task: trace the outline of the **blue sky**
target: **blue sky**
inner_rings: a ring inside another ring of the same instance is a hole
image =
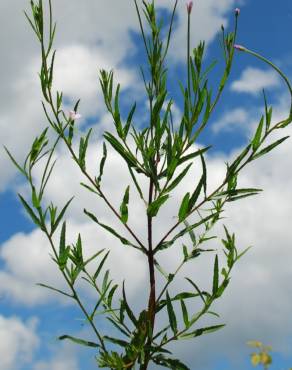
[[[236,235],[240,248],[254,246],[234,270],[231,285],[216,307],[227,327],[221,332],[176,345],[176,353],[186,360],[192,370],[210,369],[214,370],[251,369],[248,356],[251,351],[246,345],[247,340],[257,339],[274,346],[274,361],[271,369],[285,370],[292,366],[292,340],[291,235],[292,205],[291,138],[272,154],[252,165],[243,172],[240,182],[245,186],[262,187],[265,191],[257,199],[247,200],[228,207],[224,222]],[[28,189],[1,148],[0,155],[0,221],[0,370],[96,370],[93,351],[58,342],[56,338],[65,333],[90,338],[90,330],[82,324],[80,311],[64,300],[35,285],[38,281],[62,287],[64,283],[50,260],[48,242],[25,215],[16,196],[18,191],[28,197]],[[132,1],[53,0],[54,10],[58,24],[56,44],[57,52],[55,87],[63,91],[66,97],[65,111],[72,109],[73,102],[80,97],[82,118],[79,122],[81,129],[93,125],[96,143],[91,144],[89,150],[89,169],[94,170],[101,153],[101,135],[104,130],[109,130],[112,124],[105,110],[97,77],[98,68],[115,69],[117,79],[122,84],[122,107],[126,111],[134,99],[140,105],[135,124],[142,127],[147,118],[147,108],[138,66],[144,63],[144,50]],[[39,61],[38,46],[24,18],[22,9],[28,9],[29,1],[17,0],[2,0],[0,6],[0,43],[3,53],[0,64],[0,114],[1,144],[7,146],[21,162],[34,138],[46,125],[40,103],[41,98],[38,77]],[[272,70],[249,55],[238,52],[235,57],[234,67],[223,97],[199,143],[213,146],[208,158],[210,187],[215,186],[224,174],[224,162],[231,160],[253,134],[263,108],[262,88],[266,89],[268,100],[274,107],[275,122],[287,114],[290,100],[283,83]],[[192,47],[204,38],[207,46],[206,65],[215,59],[219,61],[211,76],[215,82],[222,71],[222,57],[218,43],[221,23],[229,30],[233,28],[235,7],[240,7],[238,43],[258,52],[271,59],[292,79],[292,50],[289,36],[292,32],[292,4],[290,0],[273,1],[229,0],[196,0],[192,14]],[[125,276],[131,301],[137,311],[142,305],[141,292],[147,281],[146,263],[132,251],[121,251],[121,247],[110,238],[97,232],[82,214],[81,209],[91,207],[108,223],[116,222],[103,205],[93,203],[92,198],[78,186],[82,179],[64,148],[57,151],[58,164],[45,199],[61,205],[72,195],[77,195],[68,213],[69,235],[73,242],[80,229],[90,253],[103,244],[112,246],[110,265],[115,279],[120,282]],[[186,15],[185,1],[180,0],[169,57],[169,89],[175,100],[174,119],[179,120],[181,111],[178,80],[185,81]],[[112,151],[104,181],[106,192],[119,201],[127,182],[125,172],[116,155]],[[184,272],[195,277],[204,284],[210,279],[210,260],[202,259],[199,265],[187,267]],[[131,222],[139,230],[143,230],[143,220],[136,216],[142,209],[134,203]],[[169,16],[173,0],[156,0],[163,16]],[[165,265],[171,269],[178,257],[174,251],[165,259]],[[291,134],[291,127],[276,135],[274,139]],[[94,296],[83,288],[83,296],[91,302]],[[173,207],[181,198],[181,193],[173,196]],[[164,230],[161,224],[157,224],[157,236]],[[222,236],[222,224],[215,230]],[[191,186],[192,179],[188,178],[185,187]],[[161,219],[169,217],[166,210]]]

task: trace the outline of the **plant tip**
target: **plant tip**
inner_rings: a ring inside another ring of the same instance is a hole
[[[76,112],[72,110],[70,111],[69,112],[69,119],[73,121],[81,118],[82,117],[81,114],[76,113]]]
[[[187,10],[188,14],[190,14],[192,10],[193,5],[193,1],[189,1],[186,5],[187,6]]]
[[[240,12],[240,9],[239,8],[235,8],[235,16],[239,16]]]
[[[234,44],[233,47],[238,50],[241,51],[245,51],[246,49],[244,46],[236,44]]]

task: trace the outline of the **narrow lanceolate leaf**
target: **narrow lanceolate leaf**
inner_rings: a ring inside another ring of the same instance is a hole
[[[178,330],[177,327],[177,321],[176,317],[168,292],[166,292],[167,309],[169,320],[170,326],[174,334],[175,335],[176,335]]]
[[[125,224],[127,223],[128,219],[128,211],[129,193],[129,187],[130,189],[129,185],[126,189],[121,206],[120,207],[121,221]]]
[[[125,127],[124,125],[123,134],[123,139],[125,140],[128,134],[129,130],[132,120],[134,113],[136,109],[136,104],[135,102],[127,118],[127,121]]]
[[[256,154],[253,158],[253,160],[263,155],[264,155],[272,150],[283,142],[290,137],[288,136],[286,136],[269,145]]]
[[[147,214],[152,217],[155,217],[157,214],[161,206],[166,202],[169,197],[168,193],[167,195],[164,195],[157,198],[154,202],[150,203],[147,209]]]
[[[112,305],[112,300],[115,292],[118,287],[118,286],[116,283],[111,289],[109,293],[107,298],[108,306],[111,307]]]
[[[195,247],[197,243],[195,234],[191,229],[189,232],[189,236],[192,242],[193,247]],[[184,223],[186,227],[188,227],[191,225],[188,223],[189,222],[185,220]]]
[[[100,226],[105,229],[117,238],[122,242],[122,244],[131,246],[137,249],[141,249],[139,247],[133,244],[128,240],[117,233],[114,229],[109,226],[102,223],[96,218],[96,216],[84,209],[84,213],[89,217],[96,223]]]
[[[212,291],[213,295],[217,295],[216,294],[218,290],[219,282],[219,274],[218,259],[218,255],[216,255],[214,264],[213,275],[213,286]]]
[[[123,146],[111,133],[107,132],[104,135],[104,137],[112,146],[124,159],[130,167],[137,167],[137,161],[135,157],[129,152]]]
[[[264,120],[264,116],[262,116],[258,126],[255,134],[253,139],[252,140],[252,147],[255,152],[258,148],[259,147],[262,134]]]
[[[138,321],[134,314],[129,306],[129,305],[126,298],[124,282],[123,281],[123,286],[122,291],[123,297],[124,307],[129,318],[135,326],[136,328]]]
[[[185,176],[189,170],[192,165],[192,163],[191,163],[178,175],[166,189],[165,192],[169,192],[175,188],[181,181]]]
[[[66,222],[63,222],[62,228],[60,236],[59,250],[59,254],[60,256],[64,253],[66,246]]]
[[[185,278],[195,289],[198,294],[202,300],[205,305],[206,301],[204,297],[204,292],[202,292],[199,288],[196,283],[195,283],[189,278]]]
[[[192,195],[189,202],[189,210],[190,212],[195,205],[201,192],[204,182],[204,175],[202,175],[197,186]]]
[[[186,193],[184,197],[180,206],[178,214],[179,222],[182,222],[185,218],[187,215],[189,208],[190,192]]]
[[[191,369],[177,359],[167,358],[164,355],[160,354],[152,358],[154,363],[158,364],[159,365],[164,366],[170,369],[181,370],[189,370]]]
[[[110,252],[111,251],[108,251],[99,264],[99,265],[96,271],[93,276],[93,280],[95,281],[99,275],[106,260]]]
[[[210,214],[196,223],[184,228],[176,235],[170,240],[169,241],[165,241],[157,246],[155,249],[155,253],[159,250],[167,249],[168,248],[173,245],[176,240],[188,233],[192,230],[198,227],[212,218],[214,218],[214,214]]]
[[[103,338],[108,341],[112,343],[116,344],[122,347],[126,347],[130,344],[128,342],[120,339],[108,336],[104,336]]]
[[[190,333],[181,334],[179,337],[179,338],[184,339],[189,339],[203,335],[209,333],[214,332],[224,327],[225,325],[226,324],[222,324],[220,325],[216,325],[203,328],[197,329],[194,331]]]
[[[74,197],[72,197],[65,205],[61,211],[53,225],[52,224],[51,231],[51,236],[54,233],[63,217],[68,207],[72,201]]]
[[[189,321],[188,312],[185,304],[183,299],[181,299],[180,304],[181,302],[181,307],[183,316],[183,320],[184,320],[185,327],[188,327],[189,325]]]
[[[41,227],[41,223],[39,219],[35,214],[32,209],[22,196],[19,193],[18,195],[24,207],[34,223],[38,226]]]
[[[101,347],[98,344],[93,342],[84,340],[79,338],[68,335],[63,335],[58,338],[59,340],[63,340],[67,339],[77,344],[78,344],[89,347],[95,347],[93,348]]]
[[[84,140],[83,136],[80,140],[79,151],[79,164],[82,169],[85,170],[86,166],[85,159],[88,146],[89,138],[91,134],[92,130],[92,128],[91,127],[87,134]]]
[[[205,197],[206,197],[207,187],[207,170],[205,160],[203,154],[201,154],[200,157],[201,157],[202,167],[203,172],[202,177],[203,185]]]
[[[16,161],[12,155],[6,147],[4,145],[4,148],[7,153],[9,157],[13,163],[21,173],[25,176],[27,176],[26,173],[22,167],[21,169],[21,167]]]
[[[107,144],[103,143],[103,156],[100,163],[100,170],[99,175],[96,181],[96,182],[98,186],[100,182],[102,177],[105,163],[107,156],[107,150],[106,145]]]
[[[61,290],[45,284],[41,283],[37,283],[36,285],[49,289],[61,294],[66,296],[70,298],[73,298],[73,296],[68,293],[65,292]]]

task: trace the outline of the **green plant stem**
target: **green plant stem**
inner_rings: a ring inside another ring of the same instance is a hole
[[[286,84],[290,93],[291,99],[290,113],[288,118],[285,120],[280,121],[280,122],[276,124],[279,125],[279,126],[284,123],[290,123],[292,120],[292,88],[290,83],[286,75],[273,63],[261,55],[253,51],[246,48],[245,47],[243,51],[248,53],[254,56],[264,62],[270,66],[282,77]]]
[[[150,328],[150,330],[147,342],[147,346],[149,347],[151,346],[154,329],[155,322],[156,306],[156,294],[155,273],[154,258],[152,240],[152,216],[148,214],[147,218],[148,232],[148,256],[149,278],[150,290],[148,302],[148,317]],[[146,370],[148,366],[150,359],[150,349],[145,351],[145,359],[143,364],[141,365],[140,370]],[[149,191],[149,196],[148,201],[150,205],[153,198],[153,182],[150,178]]]
[[[187,74],[188,82],[187,80],[188,86],[188,100],[189,108],[190,110],[191,104],[191,86],[190,67],[190,12],[188,12],[188,17],[187,36]],[[189,120],[189,117],[188,118]]]

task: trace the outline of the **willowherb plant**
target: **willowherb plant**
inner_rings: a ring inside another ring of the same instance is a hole
[[[265,146],[266,139],[275,131],[289,125],[292,120],[292,102],[288,118],[272,125],[272,107],[269,108],[264,94],[265,110],[253,137],[234,161],[226,165],[226,177],[212,192],[208,191],[205,156],[210,147],[198,148],[194,147],[206,126],[227,82],[233,62],[235,49],[251,54],[276,70],[284,80],[292,97],[292,89],[286,76],[272,63],[256,53],[236,44],[237,26],[240,10],[235,8],[235,31],[226,34],[222,26],[222,44],[225,66],[217,91],[213,96],[208,81],[208,75],[214,64],[205,69],[203,62],[205,45],[203,41],[191,51],[190,40],[190,25],[193,2],[187,3],[188,30],[187,43],[187,84],[180,84],[184,103],[183,114],[178,129],[174,129],[172,122],[172,98],[168,102],[166,58],[168,51],[177,4],[176,0],[171,16],[166,39],[161,37],[162,23],[158,20],[154,1],[142,1],[143,11],[150,33],[144,30],[140,7],[134,0],[149,67],[149,79],[141,69],[150,109],[149,125],[140,131],[133,125],[136,103],[132,106],[125,123],[121,117],[119,100],[120,85],[115,86],[113,72],[100,70],[100,82],[106,107],[112,118],[117,133],[104,132],[103,152],[98,174],[90,174],[86,165],[87,149],[91,139],[92,128],[80,138],[79,151],[75,150],[76,137],[79,100],[68,116],[63,109],[63,94],[52,90],[56,52],[53,48],[56,26],[53,20],[51,0],[48,0],[48,24],[45,24],[43,1],[31,2],[31,16],[25,14],[40,44],[42,60],[39,76],[44,100],[42,104],[49,126],[35,139],[23,165],[18,164],[6,148],[8,155],[27,180],[31,190],[30,202],[19,195],[21,202],[34,223],[44,232],[52,249],[53,258],[68,286],[69,292],[41,284],[62,294],[75,301],[82,311],[96,338],[95,342],[64,335],[59,339],[67,339],[97,349],[97,363],[100,368],[146,370],[152,363],[172,369],[189,369],[184,363],[172,356],[168,344],[174,341],[194,338],[223,328],[222,324],[203,327],[198,326],[199,320],[210,311],[212,304],[222,296],[230,280],[231,271],[234,265],[245,252],[238,252],[235,243],[235,236],[225,228],[225,237],[222,241],[226,261],[224,266],[219,267],[218,256],[214,258],[213,275],[209,291],[202,290],[190,277],[186,278],[191,289],[171,296],[169,288],[183,266],[209,250],[202,247],[211,237],[209,232],[220,219],[226,203],[257,194],[261,189],[249,188],[238,188],[237,179],[240,172],[246,165],[269,152],[286,140],[287,136]],[[82,240],[79,233],[76,243],[70,246],[66,242],[66,228],[65,213],[72,200],[71,198],[59,212],[55,204],[43,205],[43,199],[47,184],[54,168],[53,153],[63,143],[84,176],[87,183],[80,184],[106,203],[130,236],[125,237],[108,225],[104,224],[89,210],[83,211],[95,223],[120,240],[123,245],[135,248],[143,255],[149,267],[149,291],[148,306],[136,315],[127,298],[125,285],[119,286],[111,280],[109,270],[103,271],[109,253],[99,249],[90,259],[84,259]],[[136,191],[145,205],[147,244],[140,240],[128,221],[130,187],[126,187],[120,209],[116,209],[106,195],[102,185],[102,178],[107,155],[107,145],[111,145],[127,165]],[[160,209],[168,200],[173,191],[185,178],[194,160],[201,162],[201,171],[193,190],[182,195],[182,200],[175,211],[176,221],[156,245],[153,241],[153,219],[159,216]],[[168,273],[158,264],[158,255],[167,253],[167,249],[180,244],[181,237],[190,235],[191,245],[181,245],[181,258],[174,272]],[[97,294],[96,304],[92,308],[80,298],[76,282],[82,276]],[[120,335],[115,337],[104,334],[97,326],[96,317],[100,310]],[[41,160],[45,161],[40,186],[36,185],[33,178],[34,166]],[[190,312],[189,302],[198,299],[201,303],[200,311]],[[157,325],[157,317],[165,314],[168,319],[164,328]],[[149,183],[147,195],[143,193],[140,180],[144,176]],[[156,275],[163,274],[165,282],[158,292]],[[49,150],[48,130],[56,134],[56,138]],[[89,272],[88,266],[95,263],[96,267],[93,274]],[[135,150],[129,144],[129,134],[134,139]],[[200,217],[195,222],[190,220],[190,216],[196,214]],[[60,230],[60,236],[58,244],[53,238]],[[120,288],[121,293],[119,299],[115,299]],[[178,302],[181,309],[175,308]]]

